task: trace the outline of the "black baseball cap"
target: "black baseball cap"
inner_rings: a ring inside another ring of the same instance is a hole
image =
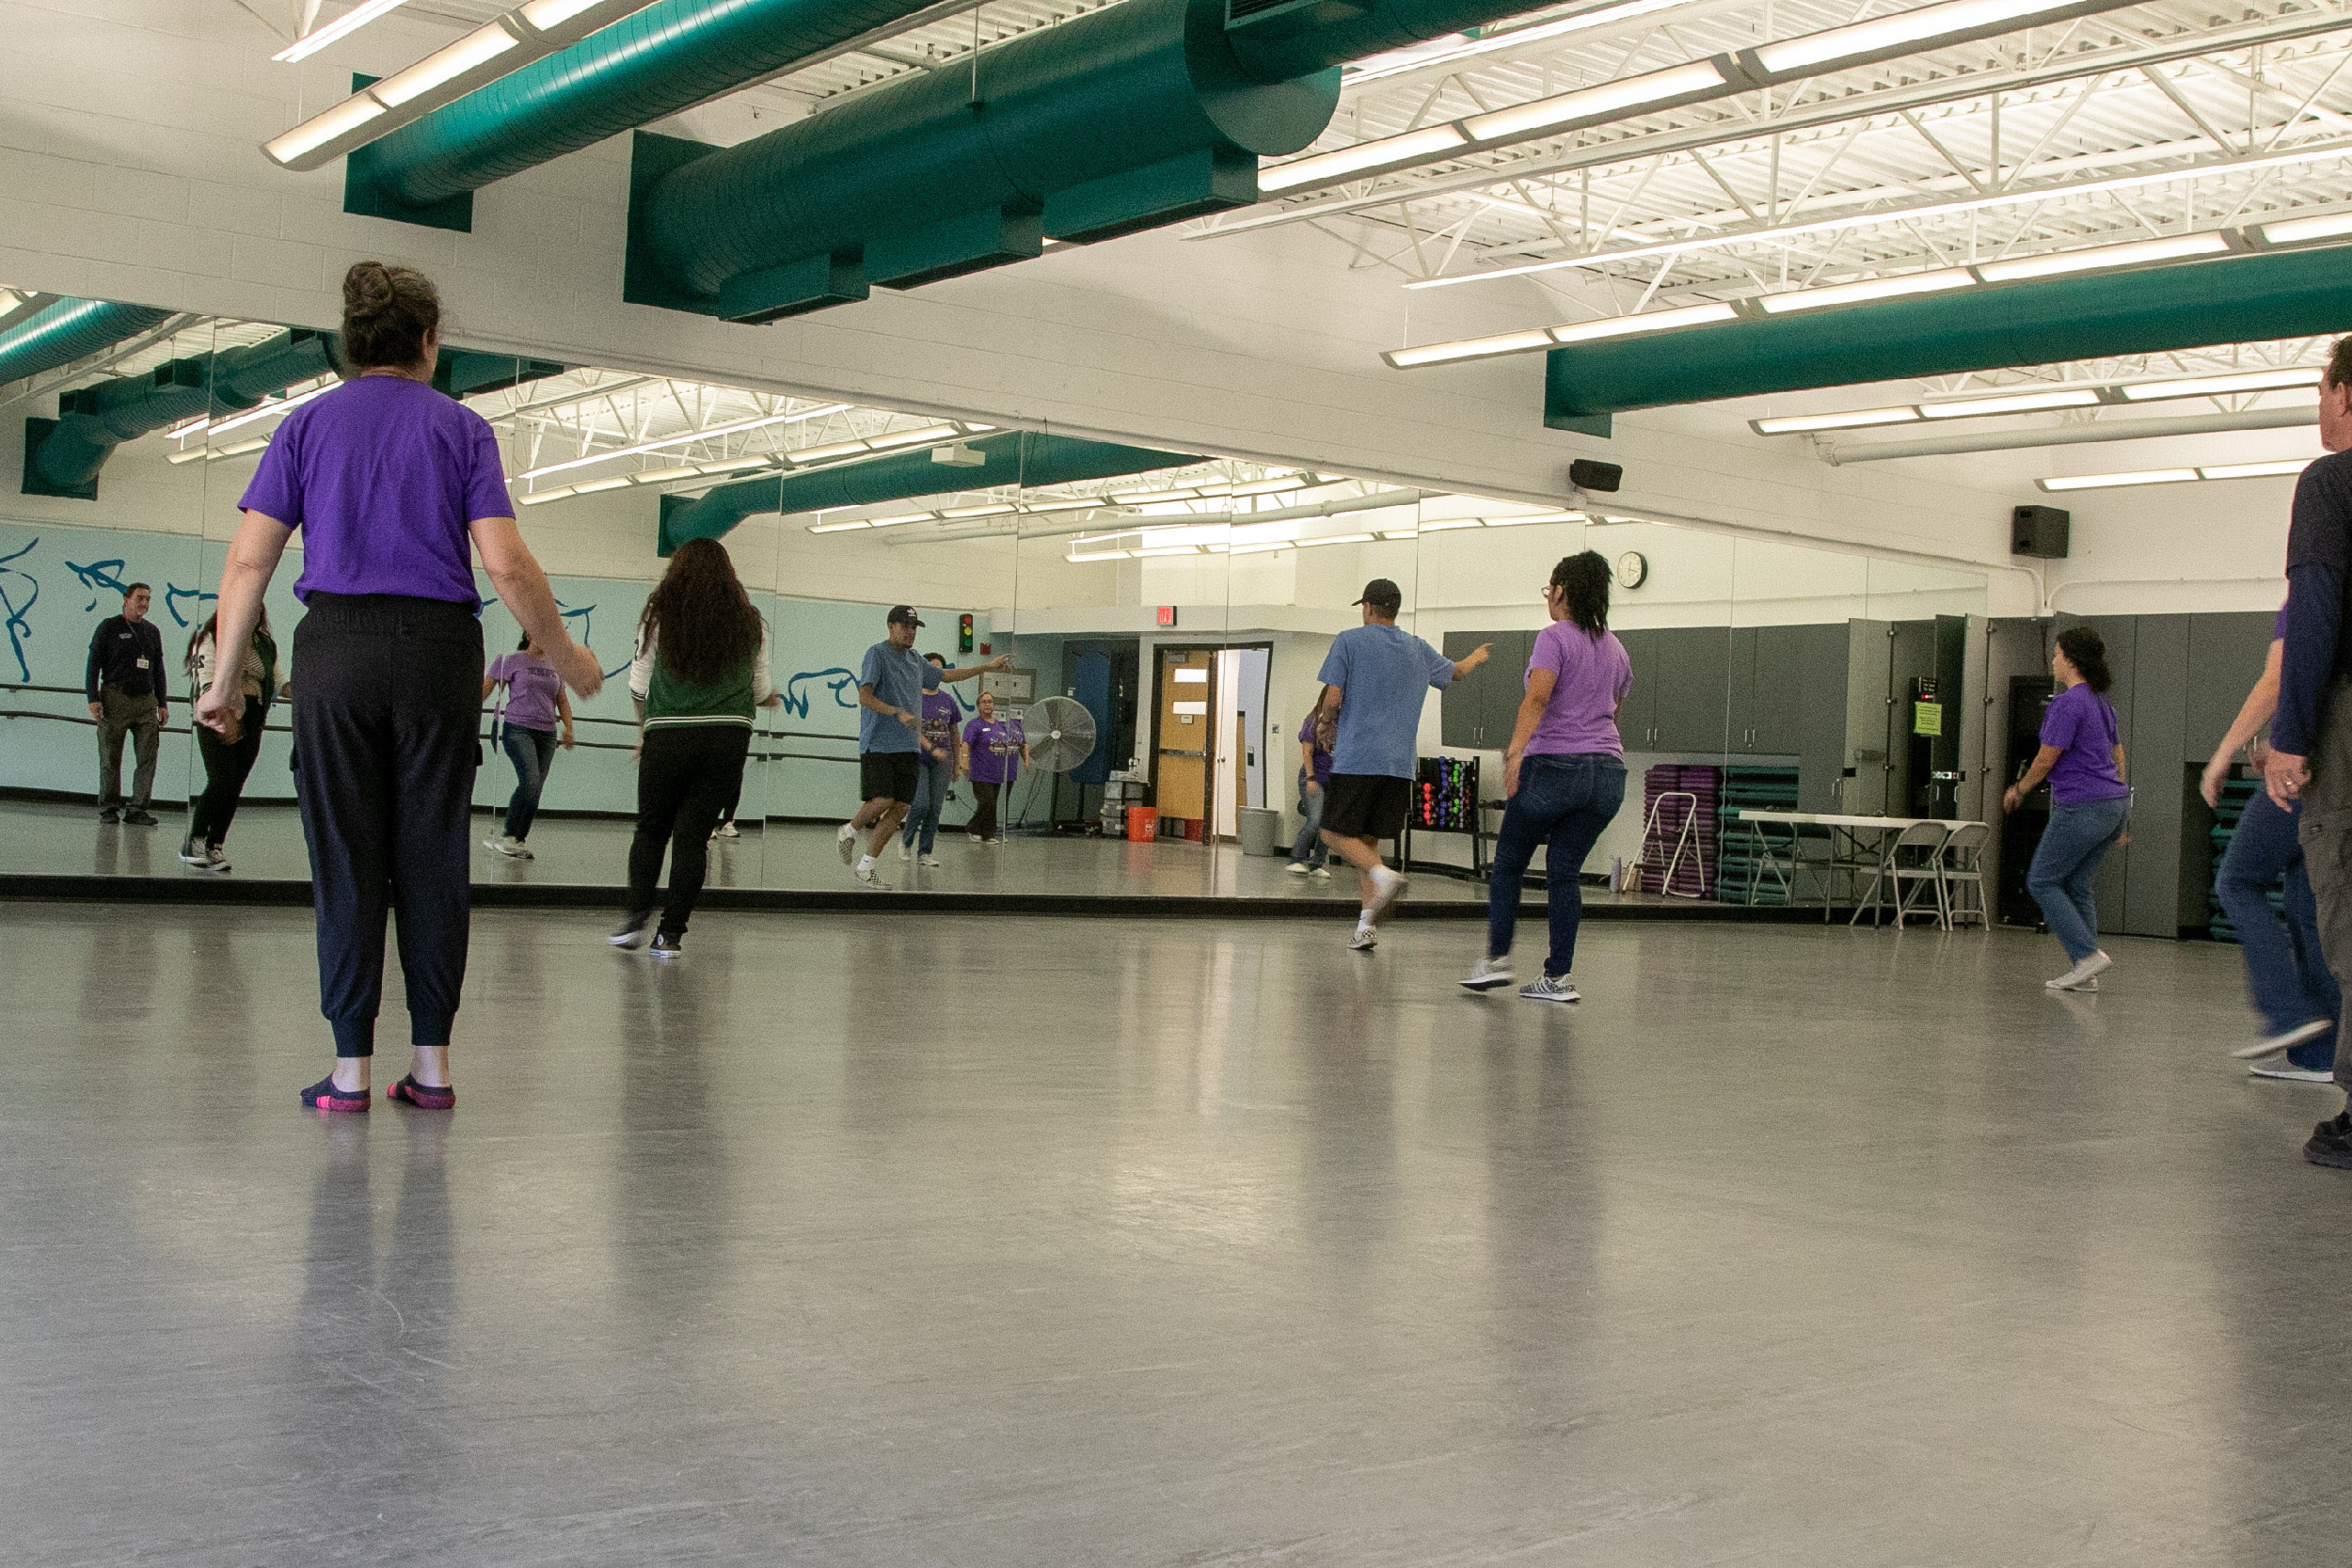
[[[886,617],[886,624],[901,624],[919,628],[926,625],[917,616],[914,609],[910,606],[901,604],[891,608]]]
[[[1400,611],[1402,601],[1401,591],[1391,579],[1376,578],[1369,582],[1356,604],[1368,606],[1384,615],[1392,618]]]

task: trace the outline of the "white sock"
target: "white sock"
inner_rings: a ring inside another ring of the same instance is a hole
[[[1372,911],[1368,910],[1360,910],[1357,927],[1359,932],[1368,931],[1374,928],[1375,921]]]
[[[857,863],[857,869],[862,872],[871,870],[875,864],[875,858],[871,853],[862,854]]]

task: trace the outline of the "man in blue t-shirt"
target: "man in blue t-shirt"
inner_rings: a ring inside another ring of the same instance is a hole
[[[2286,558],[2288,586],[2277,707],[2264,769],[2267,795],[2284,811],[2300,806],[2297,833],[2315,902],[2322,954],[2335,977],[2352,976],[2352,336],[2335,341],[2318,389],[2320,442],[2328,454],[2304,467],[2296,484]],[[2302,1151],[2307,1162],[2352,1170],[2352,1101],[2344,1111],[2318,1125]],[[2337,1086],[2352,1091],[2352,1037],[2339,1027],[2332,1072]]]
[[[861,808],[837,832],[838,849],[845,863],[854,863],[854,879],[866,888],[883,889],[875,862],[907,814],[920,779],[918,736],[922,695],[946,683],[967,680],[985,672],[1009,669],[1009,655],[974,667],[944,669],[930,663],[913,651],[915,633],[923,625],[911,606],[898,605],[887,611],[886,639],[866,650],[859,675]],[[867,834],[864,854],[857,852],[860,833]]]
[[[1318,676],[1326,685],[1320,706],[1336,716],[1337,735],[1323,815],[1322,837],[1326,845],[1362,874],[1361,908],[1350,948],[1363,952],[1375,946],[1375,922],[1404,890],[1406,878],[1382,864],[1377,842],[1400,835],[1409,805],[1421,714],[1428,689],[1443,689],[1486,661],[1490,645],[1482,645],[1462,660],[1450,660],[1427,642],[1395,626],[1403,596],[1395,582],[1383,578],[1370,581],[1359,600],[1363,624],[1337,636]]]

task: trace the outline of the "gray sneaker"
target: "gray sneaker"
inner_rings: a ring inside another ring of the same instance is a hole
[[[2282,1053],[2268,1059],[2252,1062],[2249,1068],[2249,1075],[2269,1079],[2327,1084],[2334,1081],[2331,1070],[2302,1068],[2295,1065],[2289,1056]]]
[[[2256,1060],[2277,1054],[2326,1033],[2333,1021],[2318,1018],[2233,1050],[2233,1056],[2244,1060]]]
[[[1376,932],[1371,927],[1359,927],[1354,933],[1348,944],[1350,951],[1370,951],[1375,948],[1377,944]]]
[[[1553,976],[1547,974],[1519,990],[1518,995],[1524,999],[1562,1003],[1574,1003],[1581,1000],[1569,976]]]
[[[861,886],[872,891],[889,891],[889,884],[883,881],[875,866],[860,865],[853,872],[853,879]]]
[[[1462,987],[1472,991],[1482,992],[1511,984],[1514,978],[1508,955],[1501,958],[1482,957],[1468,976],[1458,982]]]

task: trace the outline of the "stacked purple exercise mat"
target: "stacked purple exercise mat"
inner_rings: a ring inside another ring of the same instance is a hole
[[[1719,767],[1661,764],[1645,772],[1642,818],[1645,828],[1637,886],[1645,893],[1706,898],[1714,893],[1718,868],[1722,770]],[[1676,860],[1676,846],[1685,827],[1694,817],[1693,831],[1683,844],[1679,860]],[[1695,806],[1684,800],[1659,800],[1667,795],[1695,796]],[[1669,861],[1675,862],[1671,879],[1667,875]]]

